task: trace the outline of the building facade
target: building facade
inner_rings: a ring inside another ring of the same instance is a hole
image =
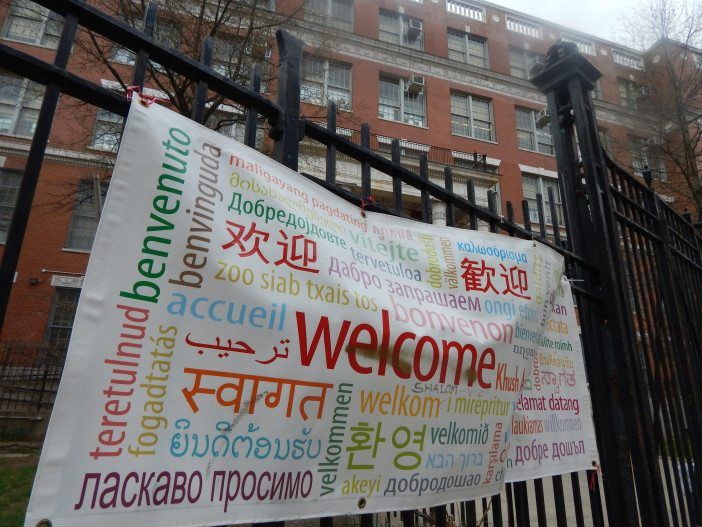
[[[430,178],[441,184],[445,165],[452,168],[455,192],[465,195],[467,180],[473,181],[478,204],[487,205],[488,190],[496,193],[499,211],[510,201],[517,205],[525,198],[536,212],[536,193],[544,195],[547,223],[552,221],[548,209],[548,188],[554,189],[557,214],[561,214],[554,150],[543,97],[528,81],[533,69],[541,63],[550,47],[560,40],[571,41],[603,74],[593,93],[603,145],[618,158],[638,171],[650,166],[657,189],[681,211],[691,203],[675,182],[668,181],[666,166],[657,155],[648,120],[638,106],[647,89],[643,81],[644,56],[630,49],[482,1],[438,0],[310,0],[302,6],[294,0],[268,5],[266,9],[295,18],[295,32],[310,45],[303,59],[302,115],[322,117],[329,102],[337,103],[339,131],[357,140],[362,122],[371,126],[371,148],[389,157],[391,138],[400,138],[403,164],[417,168],[421,154],[428,155]],[[70,330],[119,137],[120,121],[116,116],[62,97],[36,195],[0,343],[46,343],[57,349],[65,348]],[[2,250],[44,89],[32,82],[0,72],[0,246]],[[62,19],[26,0],[2,2],[0,38],[4,43],[50,60],[58,42]],[[128,75],[134,55],[116,47],[105,68],[81,72],[95,83],[120,89],[109,69]],[[301,143],[301,170],[324,178],[324,148],[306,139]],[[339,156],[337,181],[360,194],[361,166]],[[390,202],[392,183],[387,177],[374,173],[374,198]],[[405,189],[407,212],[418,216],[419,199],[413,189]],[[219,130],[238,139],[244,137],[242,124],[235,119]],[[78,69],[83,48],[76,45],[72,61]],[[157,25],[157,37],[168,42],[168,31]],[[261,132],[261,148],[266,148],[267,140]],[[275,49],[263,56],[275,58]],[[319,45],[334,39],[334,46]],[[273,82],[267,92],[275,96]],[[440,218],[438,204],[433,211]]]

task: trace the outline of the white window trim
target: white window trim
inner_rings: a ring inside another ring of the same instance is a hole
[[[314,11],[305,9],[304,17],[308,16],[312,19],[322,19],[328,23],[336,29],[345,29],[339,24],[333,24],[332,22],[336,20],[342,21],[343,25],[349,24],[351,27],[350,31],[353,31],[355,24],[355,0],[352,3],[351,15],[351,20],[342,19],[332,16],[332,4],[334,0],[324,0],[326,9],[324,14]],[[423,2],[419,0],[419,4]]]
[[[12,119],[12,131],[0,132],[0,135],[4,135],[21,138],[32,138],[34,134],[23,134],[15,132],[19,123],[19,117],[25,107],[23,103],[31,80],[23,77],[18,77],[13,74],[9,75],[17,78],[22,81],[22,83],[18,97],[18,103],[14,108]],[[42,94],[42,102],[44,96]],[[38,121],[38,113],[37,115],[37,123]],[[35,124],[35,130],[36,128],[36,123]]]
[[[379,78],[379,82],[381,77],[397,79],[399,84],[399,104],[400,120],[394,120],[379,116],[379,119],[391,122],[395,122],[411,126],[422,128],[428,128],[428,115],[426,93],[423,92],[424,97],[423,98],[424,120],[425,124],[421,125],[405,122],[405,79],[401,77],[397,77],[392,75],[384,75],[381,71]],[[380,95],[379,93],[378,103],[380,106]],[[426,86],[422,89],[425,90]]]
[[[400,46],[421,51],[424,51],[425,44],[424,40],[425,34],[424,21],[421,19],[388,9],[381,8],[381,10],[392,16],[395,19],[398,31],[397,34],[400,40],[396,42],[390,42],[381,40],[381,42],[393,43]],[[415,20],[422,23],[422,29],[419,36],[414,40],[422,42],[420,47],[414,47],[404,43],[404,37],[405,29],[409,24],[409,20]]]
[[[544,218],[544,224],[551,227],[554,225],[553,221],[549,222],[547,218],[549,214],[551,214],[550,208],[547,204],[549,198],[548,194],[548,190],[543,187],[543,181],[544,177],[550,177],[545,174],[539,174],[526,171],[522,171],[522,191],[524,196],[524,176],[532,177],[537,179],[538,189],[537,194],[541,194],[543,202]],[[560,197],[560,187],[558,187],[558,193],[554,192],[554,199],[556,199],[556,210],[557,220],[558,220],[559,206],[560,204],[560,213],[562,217],[558,222],[559,229],[563,229],[566,227],[565,222],[565,212],[562,195]],[[538,207],[535,207],[534,212],[536,215],[536,220],[531,218],[532,210],[530,206],[530,221],[538,223]],[[557,176],[553,179],[557,180]],[[528,200],[525,196],[524,200]],[[562,232],[560,236],[564,236]]]
[[[486,38],[463,31],[452,28],[447,28],[447,37],[450,32],[461,33],[464,43],[465,48],[463,62],[464,64],[485,69],[490,69],[489,53],[488,48],[488,42]],[[484,66],[476,66],[470,63],[469,42],[475,39],[481,39],[483,46],[483,54]],[[469,38],[473,35],[474,39]]]
[[[532,125],[531,130],[534,140],[534,149],[529,149],[518,146],[518,150],[526,151],[548,156],[555,157],[555,146],[553,142],[553,136],[550,127],[548,128],[549,134],[551,137],[551,146],[554,150],[554,153],[543,152],[539,150],[539,146],[538,135],[540,128],[537,127],[536,120],[536,110],[530,108],[517,106],[515,109],[515,121],[517,121],[516,116],[516,112],[519,110],[526,110],[530,111],[532,116],[531,123]],[[519,144],[519,133],[520,129],[517,124],[515,128],[517,135],[517,144]]]
[[[452,127],[451,130],[451,134],[458,137],[464,137],[476,140],[494,143],[495,129],[494,114],[493,103],[492,99],[484,98],[486,97],[477,96],[477,98],[487,101],[489,104],[491,130],[490,131],[491,139],[488,140],[471,135],[466,135],[453,132],[453,122],[451,122]],[[473,113],[473,94],[451,91],[450,96],[454,94],[462,96],[467,96],[469,105],[469,117],[471,132],[474,132],[475,127]],[[451,116],[453,115],[453,111],[450,108]]]
[[[43,16],[42,25],[38,42],[30,42],[5,36],[9,28],[12,9],[15,2],[11,2],[7,12],[7,15],[3,24],[0,34],[3,40],[25,44],[47,49],[55,50],[59,46],[48,46],[40,43],[45,34],[49,19],[49,14],[48,12]],[[41,6],[37,5],[37,8],[47,9]]]
[[[348,108],[342,108],[337,104],[337,109],[340,111],[352,112],[353,108],[353,65],[349,63],[312,55],[309,56],[318,58],[322,60],[324,64],[324,72],[322,86],[322,96],[320,102],[301,100],[301,102],[319,106],[326,106],[331,102],[328,97],[329,87],[329,77],[330,63],[342,64],[349,67],[350,72],[349,77],[349,95]],[[301,67],[301,86],[304,82],[303,71]]]

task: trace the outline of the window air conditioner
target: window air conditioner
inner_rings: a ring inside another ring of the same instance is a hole
[[[413,41],[417,39],[420,35],[422,31],[423,26],[420,20],[413,19],[409,19],[405,30],[408,40]]]
[[[405,90],[408,94],[413,95],[417,95],[422,92],[425,85],[425,79],[421,76],[414,75],[407,81],[405,81]]]
[[[546,107],[537,113],[536,118],[536,123],[537,127],[541,128],[551,123],[551,119],[548,113]]]
[[[651,95],[654,93],[654,89],[652,87],[648,87],[642,86],[643,87],[639,87],[639,96],[646,96]]]
[[[647,140],[647,144],[650,146],[662,146],[663,144],[663,140],[662,138],[658,136],[653,136],[655,137],[652,137]]]

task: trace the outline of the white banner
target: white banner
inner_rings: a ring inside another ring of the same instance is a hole
[[[566,473],[579,470],[598,468],[598,455],[589,394],[584,365],[578,325],[576,320],[570,283],[563,277],[555,299],[551,315],[543,335],[539,337],[523,327],[519,321],[515,325],[514,344],[524,350],[525,354],[534,357],[531,372],[522,382],[522,393],[516,404],[509,441],[511,445],[506,482],[511,482]],[[510,373],[507,377],[512,383],[518,379]]]
[[[66,365],[32,493],[26,526],[47,518],[55,526],[215,525],[424,507],[496,494],[506,479],[513,413],[534,365],[536,344],[525,344],[525,335],[540,345],[561,283],[563,257],[537,242],[437,226],[362,211],[257,152],[159,106],[133,102],[84,283]],[[585,387],[582,369],[574,370],[578,387]],[[557,299],[573,313],[569,293]],[[565,451],[556,464],[569,459]]]

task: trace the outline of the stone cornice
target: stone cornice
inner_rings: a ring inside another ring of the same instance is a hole
[[[73,165],[106,168],[112,168],[114,164],[114,158],[105,155],[95,154],[83,151],[83,152],[47,147],[44,158],[45,160],[63,163]],[[3,140],[0,140],[0,154],[27,157],[31,143],[15,143]]]

